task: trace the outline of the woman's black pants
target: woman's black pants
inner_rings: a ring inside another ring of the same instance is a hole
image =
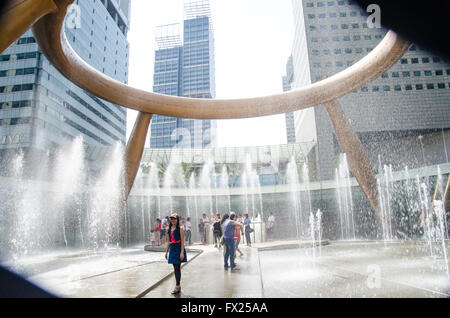
[[[176,285],[178,286],[180,285],[181,275],[181,264],[173,264],[175,277],[176,281]]]

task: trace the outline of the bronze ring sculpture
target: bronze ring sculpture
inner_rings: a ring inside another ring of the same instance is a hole
[[[115,80],[96,70],[81,59],[69,44],[63,31],[63,25],[67,10],[74,0],[13,0],[0,18],[0,27],[7,28],[6,37],[0,41],[0,50],[2,51],[32,25],[36,40],[48,59],[61,73],[78,86],[103,99],[122,106],[139,111],[134,128],[127,145],[125,157],[126,181],[125,198],[127,198],[137,173],[146,137],[152,114],[198,119],[229,119],[257,117],[284,113],[324,104],[329,114],[342,149],[347,155],[349,166],[375,212],[379,215],[376,180],[370,163],[359,140],[353,131],[336,99],[357,89],[381,75],[403,56],[410,44],[390,30],[385,37],[372,52],[350,67],[328,78],[308,86],[279,94],[261,97],[237,99],[202,99],[179,97],[159,94],[136,89]],[[25,19],[13,19],[19,16]]]

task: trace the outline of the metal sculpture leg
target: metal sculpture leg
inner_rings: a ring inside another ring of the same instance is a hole
[[[378,217],[380,217],[378,202],[378,197],[377,182],[370,162],[359,139],[354,132],[347,119],[339,103],[336,100],[324,103],[324,105],[330,117],[339,143],[342,149],[346,154],[349,167]]]
[[[139,112],[132,132],[130,136],[126,147],[125,154],[124,163],[125,175],[125,189],[124,197],[125,201],[127,200],[137,174],[144,149],[146,139],[149,126],[152,118],[152,114]]]

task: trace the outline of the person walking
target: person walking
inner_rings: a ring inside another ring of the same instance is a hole
[[[207,244],[208,238],[208,231],[210,223],[210,219],[207,217],[206,213],[203,213],[202,215],[202,219],[204,230],[204,244]]]
[[[243,232],[243,225],[235,221],[235,214],[232,213],[229,217],[229,220],[227,214],[224,215],[224,223],[223,221],[224,229],[224,242],[226,247],[226,251],[224,257],[224,268],[228,270],[228,259],[230,260],[230,264],[231,270],[237,270],[241,269],[235,264],[235,243],[234,239],[235,227],[240,227]]]
[[[152,230],[154,235],[155,237],[156,235],[157,245],[158,246],[162,245],[161,244],[161,221],[158,217],[156,220],[156,225],[154,229]]]
[[[221,214],[217,213],[213,223],[213,231],[214,243],[214,247],[216,247],[220,248],[220,242],[222,234],[221,224],[220,215]]]
[[[268,218],[266,227],[267,231],[268,240],[272,240],[273,238],[273,234],[274,228],[275,218],[272,214],[272,212],[269,212],[269,216]]]
[[[186,242],[188,242],[188,245],[191,245],[191,224],[190,217],[187,217],[186,220],[186,226],[185,224],[186,228],[185,233]]]
[[[181,293],[181,263],[187,262],[187,257],[185,248],[184,243],[184,237],[185,233],[183,228],[180,225],[180,220],[179,216],[175,213],[170,215],[170,225],[167,232],[167,243],[165,257],[168,261],[168,263],[173,265],[176,283],[175,289],[170,293],[174,295]]]
[[[245,231],[246,245],[251,247],[251,241],[250,234],[252,231],[251,226],[250,228],[251,221],[249,215],[248,217],[248,213],[245,213],[244,216],[245,219],[244,220]]]
[[[169,226],[169,218],[167,215],[161,222],[161,233],[160,231],[161,244],[164,244],[165,242],[167,230]]]
[[[206,237],[205,226],[202,218],[200,218],[198,228],[200,234],[201,240],[201,244],[206,244]]]

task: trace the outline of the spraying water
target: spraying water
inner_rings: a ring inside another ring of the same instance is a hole
[[[350,174],[346,157],[346,154],[342,154],[340,157],[340,161],[339,166],[335,171],[336,189],[336,195],[338,199],[339,210],[341,230],[341,239],[351,239],[355,240],[356,236],[353,206],[353,200],[351,186]]]

